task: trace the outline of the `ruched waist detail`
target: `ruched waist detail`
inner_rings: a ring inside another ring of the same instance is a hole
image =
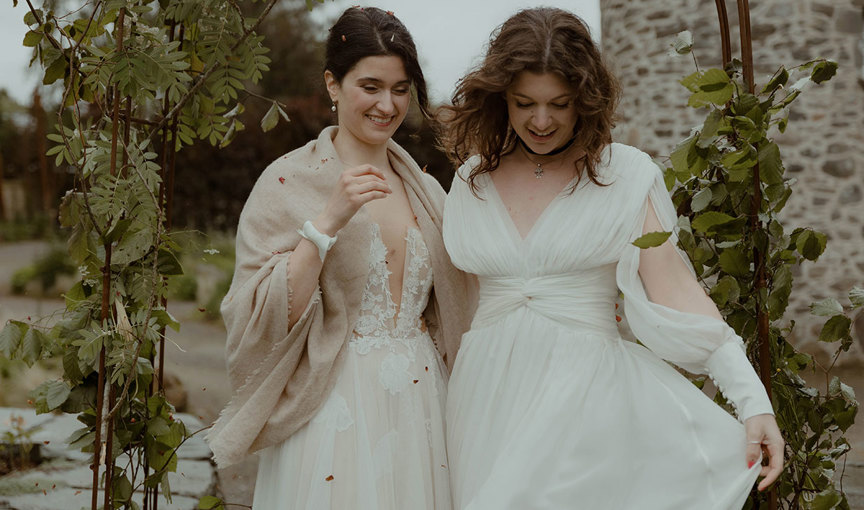
[[[611,336],[617,335],[614,305],[616,290],[613,268],[601,267],[584,271],[524,278],[520,277],[480,277],[480,299],[473,326],[484,327],[500,321],[520,309],[525,308],[545,318],[563,326]]]

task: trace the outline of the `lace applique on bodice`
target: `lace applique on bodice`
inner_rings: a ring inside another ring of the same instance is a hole
[[[353,337],[351,342],[359,354],[367,354],[371,349],[390,346],[395,342],[401,343],[414,352],[418,340],[424,333],[425,329],[421,315],[427,304],[433,281],[428,251],[419,229],[409,227],[405,238],[406,250],[401,301],[401,306],[397,306],[390,292],[389,281],[390,274],[385,257],[387,249],[382,240],[378,224],[373,223],[369,258],[370,269],[362,298],[360,314],[355,324]]]

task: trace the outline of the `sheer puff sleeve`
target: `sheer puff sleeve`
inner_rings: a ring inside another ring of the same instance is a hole
[[[630,327],[638,340],[660,357],[693,373],[707,373],[727,399],[734,405],[740,421],[759,414],[773,414],[771,402],[747,357],[742,339],[722,320],[713,303],[696,280],[694,271],[685,253],[677,248],[677,216],[659,169],[646,154],[634,149],[627,159],[626,177],[629,199],[639,207],[627,242],[618,263],[616,277],[619,289],[623,292],[625,313]],[[645,256],[643,250],[630,243],[646,232],[659,230],[673,233],[663,246],[649,249],[662,256]]]

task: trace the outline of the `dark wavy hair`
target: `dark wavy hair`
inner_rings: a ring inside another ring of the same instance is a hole
[[[508,19],[494,32],[483,62],[460,80],[452,97],[452,105],[444,105],[436,112],[440,124],[440,141],[451,162],[462,165],[471,154],[480,154],[482,162],[471,171],[467,181],[476,194],[475,177],[498,168],[501,157],[515,150],[517,137],[510,126],[505,93],[519,72],[526,71],[537,73],[558,73],[576,90],[574,105],[577,111],[577,121],[574,129],[575,145],[585,152],[576,162],[577,183],[585,174],[594,184],[602,185],[597,178],[596,166],[600,163],[603,149],[611,142],[611,130],[614,125],[613,116],[620,92],[617,80],[607,68],[598,49],[593,42],[586,24],[576,15],[562,9],[542,7],[522,10]]]
[[[331,28],[326,44],[325,70],[329,70],[340,84],[347,73],[363,58],[374,56],[398,56],[402,61],[406,72],[415,91],[419,108],[424,117],[430,118],[427,87],[423,73],[418,60],[416,48],[413,39],[405,26],[392,12],[373,7],[351,7],[346,10]]]

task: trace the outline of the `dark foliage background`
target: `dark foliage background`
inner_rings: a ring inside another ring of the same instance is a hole
[[[265,134],[258,123],[270,106],[270,102],[250,96],[245,102],[246,110],[239,118],[247,128],[238,133],[231,144],[218,151],[208,143],[200,141],[178,153],[173,224],[179,228],[231,231],[235,228],[244,203],[258,176],[271,161],[317,137],[321,129],[336,122],[323,82],[324,38],[328,27],[316,25],[308,16],[292,8],[273,12],[261,31],[266,38],[264,44],[270,48],[271,68],[254,90],[255,94],[275,99],[283,104],[292,122],[282,122]],[[454,172],[445,156],[435,148],[435,137],[430,125],[414,108],[394,138],[448,190]]]
[[[315,24],[304,7],[274,9],[261,29],[265,46],[270,47],[271,68],[257,85],[248,84],[250,91],[244,100],[245,110],[239,117],[246,129],[238,133],[230,145],[220,150],[201,140],[177,154],[175,194],[171,220],[176,228],[209,231],[234,231],[244,203],[258,176],[271,161],[317,137],[321,129],[336,122],[323,82],[324,41],[328,26]],[[21,183],[26,201],[23,217],[1,218],[10,221],[39,219],[43,231],[57,225],[56,212],[63,193],[73,187],[72,174],[65,166],[56,167],[53,157],[39,159],[46,149],[38,146],[37,141],[54,131],[56,107],[50,88],[43,88],[43,105],[19,105],[0,89],[0,183]],[[413,107],[405,122],[393,138],[448,189],[454,172],[446,158],[436,147],[434,132],[429,122],[423,119]],[[256,95],[278,100],[291,119],[264,133],[259,122],[270,107],[271,102]],[[50,203],[43,204],[42,186],[46,186]],[[42,182],[40,173],[42,164],[46,165],[47,182]],[[253,9],[254,5],[243,3],[243,9]]]

